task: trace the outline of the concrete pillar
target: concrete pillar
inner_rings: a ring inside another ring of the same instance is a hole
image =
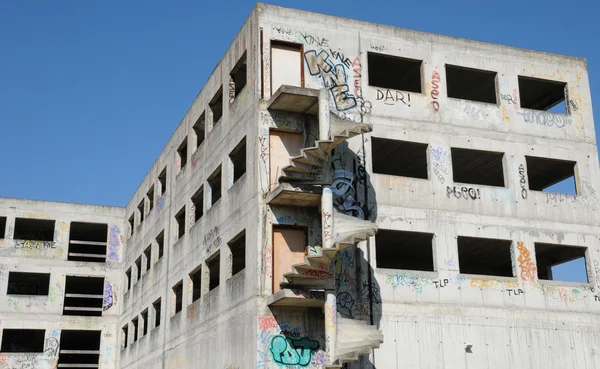
[[[322,238],[323,248],[330,248],[334,247],[333,228],[333,198],[332,191],[330,187],[325,185],[322,189],[321,207],[322,213]]]
[[[324,307],[325,323],[326,350],[327,356],[327,364],[331,365],[335,363],[336,357],[336,350],[335,348],[337,340],[337,323],[336,300],[335,289],[326,289],[326,298]]]
[[[325,87],[319,91],[319,140],[329,140],[330,138],[331,125],[330,122],[329,99],[329,92]]]

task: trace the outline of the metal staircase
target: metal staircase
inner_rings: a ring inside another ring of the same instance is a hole
[[[330,157],[332,149],[350,138],[372,131],[372,125],[354,122],[342,119],[329,111],[328,91],[323,89],[318,96],[319,114],[319,140],[315,140],[315,146],[302,149],[300,155],[290,158],[290,164],[282,169],[283,175],[279,178],[279,182],[290,182],[295,184],[322,185],[321,205],[322,233],[323,246],[316,254],[306,255],[303,263],[293,265],[292,271],[284,274],[284,281],[280,283],[281,290],[290,289],[309,291],[324,291],[325,333],[328,339],[326,368],[339,368],[342,364],[355,361],[362,355],[368,355],[383,342],[382,332],[365,321],[345,318],[337,314],[335,283],[335,277],[330,268],[333,259],[337,252],[375,235],[377,227],[374,223],[341,213],[333,207],[333,196],[330,188],[331,182]]]

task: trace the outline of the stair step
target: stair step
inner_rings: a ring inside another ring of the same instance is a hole
[[[301,265],[294,268],[296,270],[296,274],[303,276],[317,278],[328,279],[332,279],[334,276],[326,270],[319,269],[312,267],[309,265]]]
[[[325,161],[327,158],[327,153],[322,150],[321,148],[317,147],[311,147],[307,148],[301,149],[301,154],[312,156],[318,159]]]

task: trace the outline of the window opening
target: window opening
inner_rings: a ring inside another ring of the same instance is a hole
[[[232,103],[242,90],[247,82],[247,62],[246,51],[242,56],[236,64],[230,74],[230,89],[229,93],[230,103]]]
[[[212,99],[209,104],[209,107],[212,113],[213,117],[213,127],[217,125],[217,124],[220,120],[223,114],[223,90],[221,85],[221,87]]]
[[[535,250],[538,278],[541,280],[555,280],[569,282],[573,282],[588,283],[586,256],[587,247],[541,243],[535,243]]]
[[[154,328],[160,326],[161,322],[161,300],[159,297],[152,305],[153,309],[154,323]]]
[[[50,273],[31,273],[17,272],[9,271],[8,282],[7,295],[48,295],[50,282]]]
[[[61,330],[60,337],[58,368],[67,367],[74,368],[97,367],[99,363],[101,335],[101,331],[91,330]]]
[[[153,209],[154,205],[154,185],[152,185],[148,191],[146,195],[146,197],[148,200],[148,214]]]
[[[177,228],[177,239],[178,239],[182,238],[185,234],[185,224],[186,220],[185,211],[185,204],[180,210],[175,217],[175,220]]]
[[[508,240],[459,236],[457,240],[459,257],[459,267],[460,273],[493,276],[513,277],[513,273],[511,255],[511,249],[512,241]]]
[[[73,261],[106,262],[108,231],[108,225],[99,223],[76,222],[72,222],[70,227],[69,240],[68,260]]]
[[[16,240],[21,240],[54,241],[54,236],[55,220],[36,219],[20,218],[15,218],[14,238]]]
[[[196,140],[196,148],[197,150],[204,141],[205,137],[206,122],[205,121],[205,112],[202,112],[202,113],[196,122],[193,126],[193,130]]]
[[[245,234],[245,230],[228,243],[232,257],[232,276],[242,271],[245,267],[246,241]]]
[[[164,251],[164,229],[155,239],[157,243],[158,253],[158,257],[157,261],[161,259],[163,257]]]
[[[377,267],[382,268],[412,270],[427,271],[434,271],[433,252],[433,234],[427,233],[414,232],[391,230],[380,230],[376,233],[376,253]]]
[[[565,114],[567,113],[566,98],[565,99],[567,84],[563,82],[522,76],[518,76],[519,91],[520,103],[522,108],[546,111]]]
[[[244,137],[237,145],[229,155],[230,162],[233,167],[233,183],[237,182],[242,175],[246,173],[246,138]]]
[[[207,264],[209,271],[209,290],[212,290],[219,286],[220,270],[220,256],[218,251],[214,256],[207,260]]]
[[[454,182],[504,187],[505,185],[503,163],[504,153],[460,148],[451,148],[452,166]]]
[[[103,309],[104,287],[104,277],[92,277],[66,276],[64,306],[63,311],[63,315],[94,316],[102,316]]]
[[[151,266],[151,265],[152,245],[150,245],[144,250],[145,264],[145,271],[147,272],[150,270]]]
[[[396,140],[372,137],[373,172],[382,174],[409,177],[415,178],[428,179],[427,156],[427,144]]]
[[[554,192],[577,195],[575,181],[575,168],[576,162],[572,161],[554,159],[528,156],[525,156],[527,169],[527,178],[530,190],[549,192]]]
[[[189,275],[191,283],[192,283],[192,302],[196,301],[196,300],[200,299],[201,295],[201,289],[202,271],[201,267],[199,267]]]
[[[211,189],[211,205],[214,205],[221,197],[221,165],[219,165],[219,166],[211,175],[208,179],[208,183]]]
[[[187,163],[187,138],[186,136],[181,144],[178,149],[177,152],[179,164],[179,171],[183,170],[185,166]]]
[[[191,201],[192,200],[194,212],[194,222],[197,222],[203,215],[204,198],[203,187],[200,187],[192,197]]]
[[[495,104],[497,103],[496,82],[497,73],[492,71],[483,70],[451,65],[446,65],[447,93],[448,97]]]
[[[422,82],[421,71],[422,61],[418,60],[368,52],[368,71],[369,85],[386,89],[392,89],[418,93],[422,93]]]
[[[174,298],[175,306],[174,314],[175,314],[179,313],[182,309],[183,295],[183,285],[182,281],[181,281],[174,286],[173,286],[172,290]]]
[[[2,334],[2,340],[0,352],[5,353],[40,353],[44,351],[44,346],[45,330],[31,329],[3,329]]]
[[[167,168],[165,167],[159,175],[158,178],[158,180],[160,184],[160,192],[159,194],[162,198],[162,195],[166,192],[167,188]]]

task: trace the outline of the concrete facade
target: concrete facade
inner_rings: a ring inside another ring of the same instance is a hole
[[[2,328],[35,326],[42,319],[48,332],[85,323],[103,331],[99,368],[229,368],[326,367],[429,368],[531,368],[600,367],[600,261],[599,168],[586,60],[389,27],[258,3],[125,209],[105,208],[1,199],[0,216],[8,216],[1,273],[21,267],[18,261],[35,260],[30,270],[45,270],[52,265],[51,289],[67,274],[103,275],[111,285],[117,300],[102,316],[69,320],[59,314],[60,299],[19,298],[19,310],[9,296],[2,304]],[[105,222],[123,232],[123,247],[99,269],[98,263],[72,264],[58,248],[67,242],[69,221]],[[14,218],[34,212],[57,218],[56,248],[46,251],[18,250],[11,232]],[[564,87],[565,113],[523,107],[539,88],[527,89],[523,81],[533,78]],[[584,257],[586,282],[553,281],[551,265],[577,257]],[[375,57],[394,56],[415,66],[417,81],[408,81],[392,68],[375,68]],[[545,193],[538,184],[553,182],[566,166],[572,170],[576,194]],[[478,81],[491,82],[493,103],[478,101],[486,94],[462,87]],[[401,143],[403,156],[386,156],[384,146]],[[407,89],[386,87],[376,79],[406,81]],[[53,359],[40,354],[38,367],[52,367]],[[20,360],[25,354],[2,355],[3,360]]]

